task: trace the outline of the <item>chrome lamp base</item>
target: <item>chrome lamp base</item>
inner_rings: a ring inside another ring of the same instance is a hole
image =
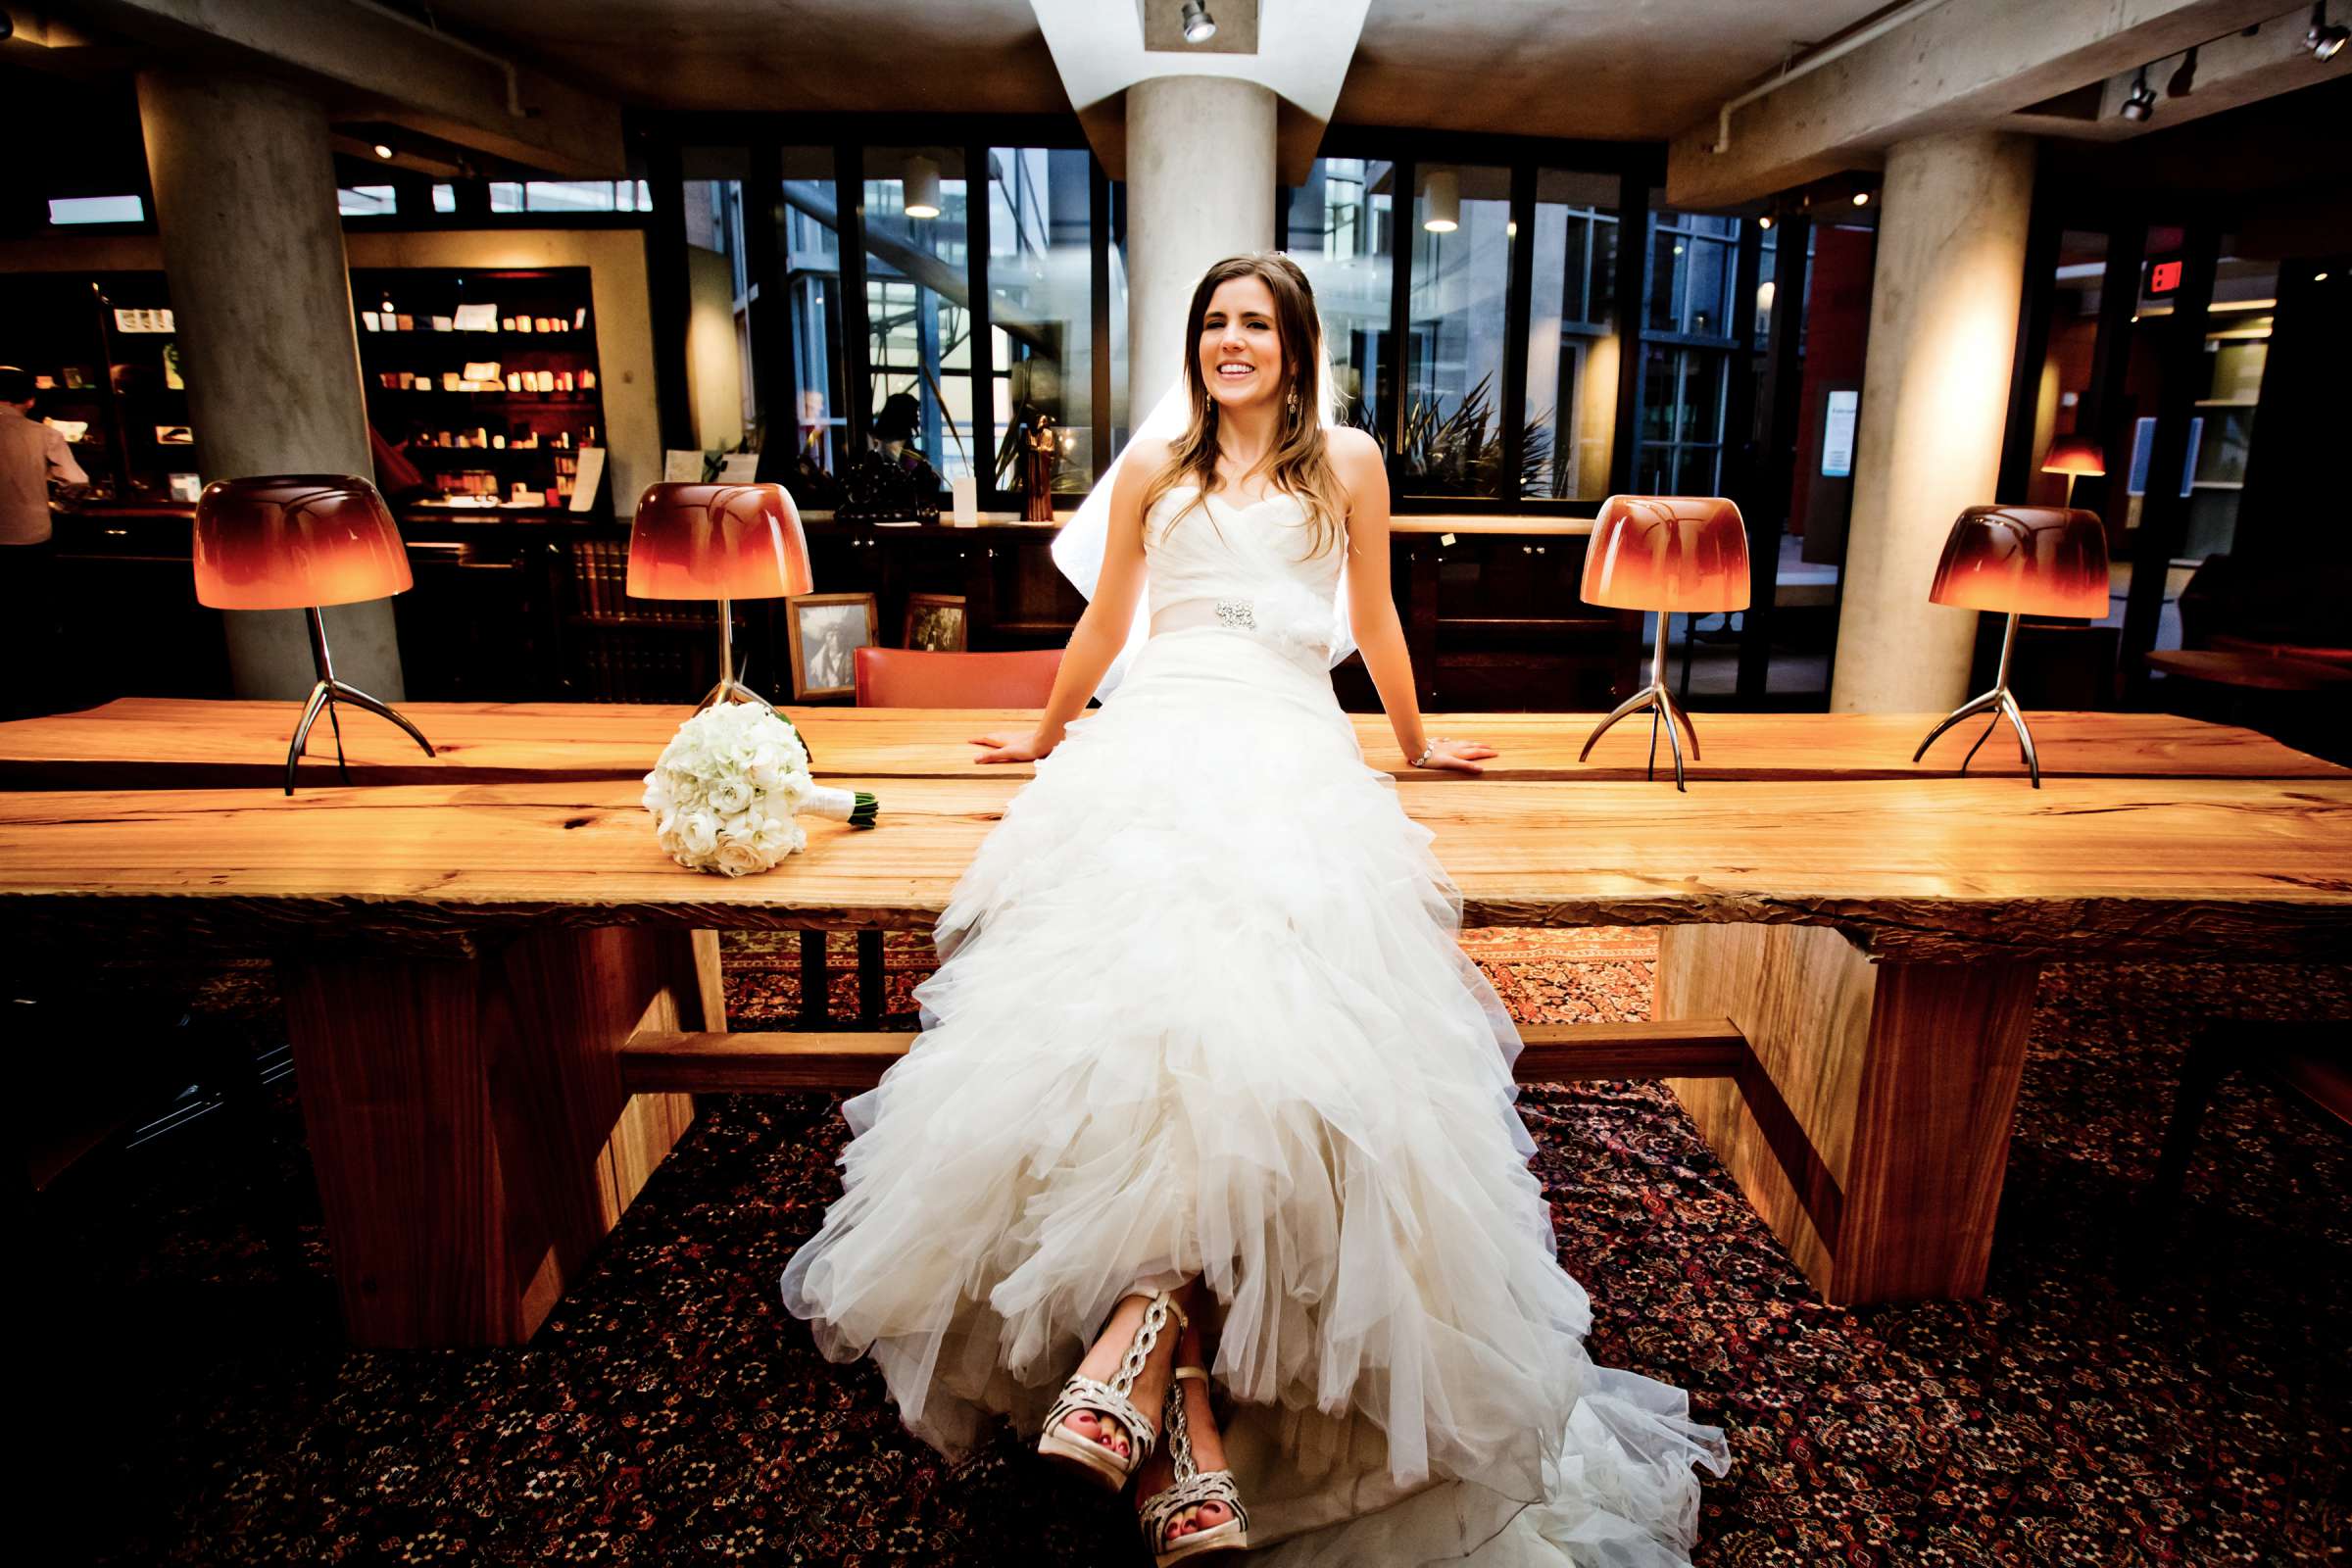
[[[1688,792],[1681,740],[1688,737],[1691,761],[1700,760],[1699,743],[1690,716],[1675,699],[1666,677],[1666,647],[1671,612],[1659,611],[1650,681],[1608,714],[1589,736],[1579,756],[1580,762],[1587,759],[1601,736],[1619,720],[1647,709],[1652,714],[1652,727],[1645,778],[1655,779],[1656,745],[1661,718],[1673,757],[1677,792]]]
[[[720,600],[716,602],[720,639],[718,680],[695,707],[697,714],[723,702],[743,703],[756,706],[783,721],[801,742],[811,763],[814,758],[804,732],[760,694],[744,683],[735,665],[732,648],[732,617],[731,601]]]
[[[2038,789],[2040,782],[2036,751],[2030,731],[2007,683],[2020,615],[2015,612],[2008,613],[1998,670],[1993,688],[1963,705],[1936,724],[1919,746],[1913,760],[1916,764],[1937,739],[1954,726],[1979,713],[1993,712],[1993,718],[1965,756],[1959,770],[1964,775],[1970,761],[2004,717],[2011,724],[2020,746],[2021,760],[2029,769],[2031,787]]]
[[[428,757],[436,756],[433,748],[416,725],[386,703],[335,676],[318,607],[306,610],[317,679],[291,740],[286,762],[285,795],[292,796],[296,786],[298,765],[319,715],[325,713],[335,738],[337,768],[344,783],[351,782],[341,737],[337,704],[347,704],[389,720],[415,739]]]

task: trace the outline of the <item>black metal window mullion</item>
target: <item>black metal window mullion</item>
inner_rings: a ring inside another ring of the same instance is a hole
[[[1649,227],[1649,185],[1646,171],[1630,168],[1620,178],[1617,308],[1622,342],[1616,421],[1611,460],[1610,491],[1623,494],[1636,488],[1650,264],[1653,248]]]
[[[1111,332],[1109,291],[1110,217],[1109,186],[1105,172],[1090,152],[1089,159],[1090,182],[1090,309],[1092,339],[1092,418],[1094,469],[1098,479],[1108,473],[1111,460]]]
[[[1386,414],[1392,461],[1401,461],[1405,436],[1407,343],[1410,330],[1410,297],[1413,228],[1417,196],[1417,172],[1415,162],[1408,158],[1392,163],[1392,290],[1389,341],[1383,356],[1389,371],[1389,393]]]
[[[1515,502],[1521,499],[1527,430],[1528,337],[1531,323],[1536,193],[1536,170],[1532,161],[1522,160],[1512,165],[1510,184],[1505,326],[1498,406],[1502,428],[1503,464],[1496,494],[1500,501]]]
[[[836,461],[843,469],[864,446],[871,408],[870,344],[864,259],[863,149],[858,143],[847,142],[835,146],[835,167],[838,222],[836,238],[840,263],[843,368],[849,405],[845,412],[845,449]]]
[[[971,412],[971,452],[976,489],[993,492],[998,449],[994,427],[995,386],[994,345],[990,324],[988,270],[990,261],[993,197],[993,153],[985,142],[965,148],[966,187],[967,285],[970,302],[968,325]]]
[[[789,450],[798,440],[798,412],[792,394],[797,381],[792,291],[789,282],[788,213],[783,199],[781,149],[770,140],[749,149],[745,199],[742,205],[746,280],[747,327],[752,349],[754,400],[764,428],[763,445],[781,442]]]

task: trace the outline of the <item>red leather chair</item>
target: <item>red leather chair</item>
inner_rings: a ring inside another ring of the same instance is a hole
[[[858,707],[944,709],[1043,709],[1049,700],[1061,658],[1059,649],[997,653],[952,653],[862,647],[854,651],[855,699]],[[802,933],[802,1028],[821,1028],[829,1021],[828,973],[824,932]],[[885,964],[881,930],[857,932],[859,1022],[866,1027],[880,1027],[883,1018]]]
[[[998,653],[930,652],[861,646],[854,654],[856,700],[858,707],[953,709],[1043,709],[1049,700],[1062,655],[1059,649]]]

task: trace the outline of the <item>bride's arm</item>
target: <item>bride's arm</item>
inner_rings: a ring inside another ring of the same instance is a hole
[[[1118,466],[1111,496],[1103,562],[1090,603],[1075,626],[1059,665],[1054,688],[1035,731],[1021,740],[992,735],[974,738],[973,744],[986,748],[975,760],[982,762],[1014,762],[1041,759],[1059,745],[1068,723],[1077,716],[1125,644],[1147,577],[1142,529],[1142,501],[1145,488],[1165,460],[1165,442],[1136,441]]]
[[[1390,500],[1386,471],[1377,443],[1362,431],[1336,428],[1329,437],[1334,470],[1348,493],[1348,591],[1351,632],[1380,697],[1405,761],[1430,767],[1484,772],[1477,760],[1498,755],[1492,746],[1451,738],[1430,741],[1418,706],[1409,655],[1391,587]]]

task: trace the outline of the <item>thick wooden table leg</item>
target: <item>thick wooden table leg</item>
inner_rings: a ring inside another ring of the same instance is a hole
[[[1749,1041],[1754,1063],[1734,1079],[1669,1081],[1709,1143],[1822,1296],[1834,1304],[1967,1297],[1983,1291],[2037,977],[2034,962],[1908,963],[1874,961],[1834,929],[1801,926],[1703,925],[1669,928],[1662,938],[1655,984],[1655,1017],[1728,1016]]]
[[[279,963],[304,1112],[352,1342],[368,1347],[517,1344],[529,1338],[692,1118],[691,1096],[626,1094],[616,1053],[634,1031],[702,1017],[695,953],[689,933],[602,928],[536,931],[473,959],[375,955],[287,957]]]
[[[695,930],[690,934],[701,1008],[706,1028],[714,1031],[726,1030],[726,1011],[721,953],[721,933],[716,930]]]

